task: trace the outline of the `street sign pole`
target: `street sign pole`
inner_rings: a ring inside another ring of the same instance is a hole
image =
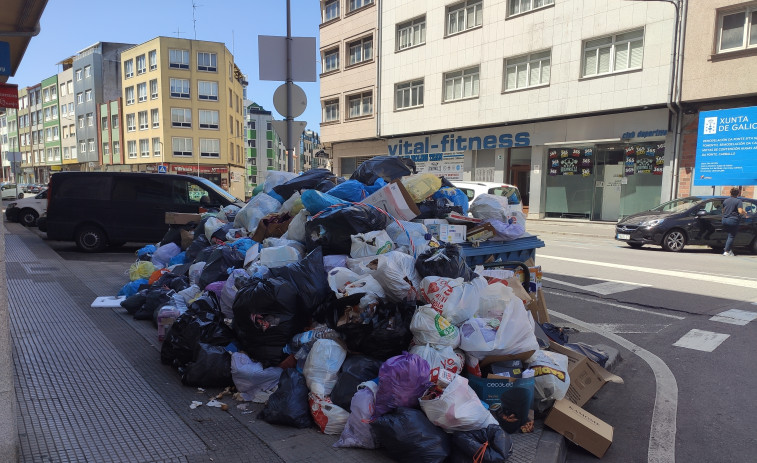
[[[286,144],[287,156],[287,168],[288,172],[294,172],[293,159],[292,123],[293,119],[292,112],[292,87],[293,83],[292,76],[292,48],[291,21],[290,0],[287,0],[286,4],[287,24],[286,50],[287,56],[287,74],[286,78],[287,108],[286,114],[287,130]]]

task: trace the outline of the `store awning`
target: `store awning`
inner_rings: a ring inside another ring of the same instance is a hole
[[[0,42],[8,42],[10,51],[10,76],[15,75],[25,53],[29,43],[33,37],[39,34],[40,30],[39,20],[48,2],[47,0],[4,0],[2,14],[0,14]],[[7,82],[8,76],[0,75],[0,82]]]

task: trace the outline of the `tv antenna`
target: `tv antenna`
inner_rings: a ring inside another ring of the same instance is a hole
[[[180,38],[181,32],[180,33],[180,29],[177,25],[177,31],[173,32],[177,35],[177,38]]]
[[[197,40],[196,31],[196,17],[195,12],[196,14],[196,9],[203,5],[198,4],[193,0],[192,0],[193,18],[194,38],[196,40]]]

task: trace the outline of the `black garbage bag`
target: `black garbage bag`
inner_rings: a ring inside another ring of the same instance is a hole
[[[529,419],[529,414],[533,400],[533,388],[529,389],[522,387],[511,387],[504,390],[500,396],[500,406],[490,411],[498,422],[503,430],[508,433],[517,433],[521,426],[527,423]]]
[[[390,413],[385,414],[375,419],[371,424],[371,428],[378,443],[385,448],[387,452],[392,458],[401,463],[412,463],[421,462],[432,463],[436,462],[443,463],[450,453],[451,447],[450,439],[446,432],[431,423],[422,410],[400,407]]]
[[[402,158],[395,156],[376,156],[364,162],[363,162],[351,176],[350,179],[357,180],[368,186],[373,185],[378,178],[382,178],[388,183],[405,176],[417,173],[414,161],[408,158]]]
[[[125,299],[119,303],[124,308],[125,308],[128,314],[133,315],[143,306],[146,301],[147,297],[146,298],[147,288],[139,291],[135,294]]]
[[[233,327],[243,350],[265,367],[278,365],[286,356],[283,349],[293,336],[303,330],[306,318],[297,310],[297,290],[290,282],[283,278],[255,279],[239,289],[232,306],[234,316]]]
[[[352,398],[357,391],[357,387],[362,383],[377,378],[382,361],[363,355],[352,355],[347,357],[343,363],[336,383],[331,392],[330,397],[333,403],[349,412]]]
[[[199,287],[203,289],[209,284],[214,282],[228,279],[228,268],[242,268],[245,256],[238,250],[230,246],[218,246],[207,258],[206,263],[200,275],[199,282]]]
[[[145,291],[145,296],[146,296],[144,304],[133,314],[134,319],[139,320],[152,320],[157,323],[155,316],[160,307],[161,307],[170,301],[170,296],[171,290],[153,285]]]
[[[181,229],[184,227],[181,225],[169,225],[169,229],[163,237],[160,242],[160,247],[169,243],[174,243],[181,248]]]
[[[319,246],[323,246],[323,255],[339,254],[346,255],[350,254],[351,244],[351,235],[377,230],[384,230],[388,224],[388,217],[374,208],[366,205],[358,204],[353,204],[345,207],[330,209],[306,223],[306,247],[309,252]]]
[[[329,179],[326,179],[317,184],[314,189],[323,193],[325,193],[332,189],[336,185],[333,181]]]
[[[173,270],[171,272],[167,272],[161,275],[158,280],[154,283],[153,287],[165,287],[173,290],[177,292],[186,289],[189,285],[189,281],[188,276],[174,273]]]
[[[456,212],[463,215],[463,210],[462,206],[456,205],[450,200],[447,198],[429,198],[417,204],[420,213],[415,219],[431,219],[435,218],[442,219],[447,217],[449,213]]]
[[[283,184],[274,187],[273,191],[285,200],[289,199],[294,193],[304,189],[315,189],[322,181],[335,175],[330,170],[322,168],[315,168],[307,171]]]
[[[270,269],[270,275],[273,277],[280,277],[290,282],[297,289],[297,295],[298,307],[303,314],[311,315],[314,309],[325,300],[329,293],[333,293],[329,287],[326,273],[323,264],[323,255],[321,247],[317,247],[306,256],[301,261],[284,266]]]
[[[226,223],[223,225],[217,230],[212,234],[212,238],[215,238],[222,241],[226,241],[226,236],[228,232],[232,229],[233,229],[233,222],[229,223]]]
[[[231,354],[222,346],[216,346],[203,343],[199,343],[194,355],[194,361],[187,364],[182,373],[181,377],[182,383],[188,386],[199,387],[221,387],[234,386],[231,373]]]
[[[457,244],[451,243],[445,243],[438,248],[431,248],[419,255],[414,266],[421,277],[434,276],[450,278],[462,278],[467,282],[478,276],[467,264],[461,247]]]
[[[279,385],[275,392],[270,396],[262,411],[256,416],[270,424],[276,424],[298,428],[307,428],[313,426],[308,399],[308,389],[304,376],[294,368],[283,369],[279,381]]]
[[[511,438],[503,429],[496,425],[492,424],[486,428],[472,431],[462,431],[454,432],[451,437],[452,449],[452,454],[447,462],[452,463],[462,463],[474,461],[484,463],[498,463],[506,461],[511,455],[513,450],[513,446]],[[482,447],[484,451],[482,455],[481,451]]]
[[[200,252],[211,246],[210,243],[203,233],[199,235],[196,235],[193,241],[188,247],[185,252],[185,262],[187,263],[200,262],[196,260],[196,259]]]
[[[609,354],[594,346],[580,342],[574,343],[565,343],[563,346],[584,355],[604,368],[609,358]]]

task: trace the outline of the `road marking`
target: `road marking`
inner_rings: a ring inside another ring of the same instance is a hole
[[[646,286],[647,287],[652,285],[640,284],[615,280],[606,280],[600,283],[588,285],[580,285],[546,277],[542,277],[542,280],[556,283],[562,285],[593,292],[602,295],[608,295],[620,292],[628,291]]]
[[[649,334],[658,333],[672,325],[669,324],[602,324],[598,323],[594,325],[606,331],[617,334]]]
[[[742,279],[738,279],[731,277],[725,277],[717,275],[705,275],[694,273],[634,266],[587,260],[552,256],[540,254],[539,259],[552,259],[585,264],[626,270],[643,272],[649,274],[655,274],[708,282],[736,286],[743,288],[750,288],[757,289],[757,281],[753,281]]]
[[[757,319],[757,313],[753,312],[736,309],[731,309],[720,313],[710,318],[710,320],[730,324],[743,326],[756,319]]]
[[[656,392],[650,429],[650,436],[647,461],[651,463],[675,463],[675,448],[678,390],[676,378],[664,361],[657,356],[620,336],[602,329],[597,326],[554,311],[550,309],[550,314],[594,332],[624,347],[644,360],[650,367],[655,377],[656,383]]]
[[[673,346],[680,347],[707,352],[711,352],[726,340],[731,335],[700,330],[696,329],[693,329],[680,338]]]
[[[684,320],[685,317],[662,313],[651,310],[643,309],[626,305],[607,302],[605,301],[578,296],[554,290],[543,290],[549,294],[553,294],[562,297],[579,300],[587,302],[610,306],[631,311],[646,313],[662,317],[670,318],[678,320]]]

